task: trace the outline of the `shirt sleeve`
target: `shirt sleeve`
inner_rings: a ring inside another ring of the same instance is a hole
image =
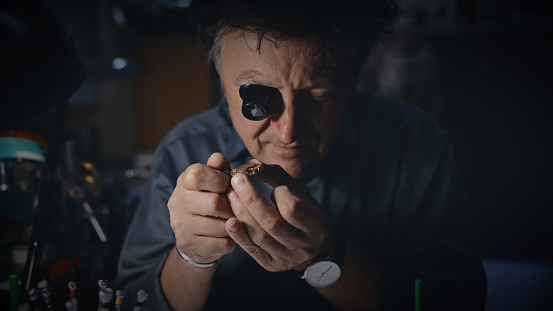
[[[396,213],[396,235],[388,247],[390,257],[382,261],[381,276],[386,310],[400,310],[415,309],[415,280],[422,280],[420,296],[423,310],[482,310],[484,305],[486,286],[485,276],[471,217],[460,176],[457,170],[450,141],[446,136],[441,141],[438,147],[423,160],[418,163],[416,178],[410,179],[407,194],[403,199],[401,213]]]
[[[141,306],[141,310],[172,310],[166,300],[161,287],[159,275],[167,257],[175,242],[174,234],[170,226],[167,202],[174,188],[176,182],[176,178],[170,178],[157,167],[153,167],[150,177],[143,192],[132,222],[126,234],[119,261],[116,282],[118,287],[124,289],[125,295],[122,306],[123,310],[132,310],[137,300],[137,291],[142,290],[148,291],[148,298]]]

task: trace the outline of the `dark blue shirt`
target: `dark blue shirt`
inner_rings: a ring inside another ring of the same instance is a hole
[[[373,93],[363,93],[357,95],[335,143],[329,153],[302,182],[317,200],[338,232],[376,261],[380,272],[383,307],[388,310],[414,310],[415,279],[422,279],[422,301],[424,310],[483,310],[486,283],[470,216],[448,135],[431,117],[408,103],[383,97]],[[151,175],[126,237],[118,268],[118,285],[126,288],[125,308],[133,307],[138,289],[148,290],[149,296],[141,310],[163,310],[170,309],[162,293],[159,276],[167,255],[174,246],[175,238],[170,226],[167,202],[175,186],[178,176],[190,165],[198,162],[205,163],[213,152],[222,152],[230,161],[232,167],[248,162],[251,156],[233,127],[229,116],[227,104],[223,102],[215,107],[181,122],[161,142],[153,158]],[[206,309],[304,310],[333,309],[330,305],[294,271],[268,272],[261,267],[238,246],[234,252],[223,256],[214,277],[214,284]],[[267,197],[272,189],[267,185],[256,182],[259,188]]]

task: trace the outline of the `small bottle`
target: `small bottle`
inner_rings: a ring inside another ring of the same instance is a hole
[[[117,290],[116,293],[116,297],[115,306],[116,306],[115,310],[118,311],[120,310],[122,302],[122,300],[124,297],[124,292],[121,290]]]
[[[141,306],[143,303],[148,297],[148,293],[144,290],[139,290],[137,293],[137,301],[134,307],[133,311],[139,311]]]
[[[51,299],[50,300],[51,291],[49,287],[46,287],[41,289],[41,295],[43,296],[45,305],[46,305],[46,309],[50,311],[53,310]]]
[[[68,299],[65,304],[65,307],[66,311],[77,311],[77,305],[72,301]]]
[[[69,289],[69,297],[67,301],[66,302],[65,306],[68,311],[77,311],[78,307],[77,299],[76,297],[76,293],[77,283],[75,282],[70,281],[67,285]]]
[[[102,290],[106,288],[108,284],[107,280],[98,280],[99,291],[99,295],[101,295],[102,291]],[[101,308],[101,302],[99,299],[98,306],[99,311]]]
[[[52,303],[50,298],[51,294],[51,290],[46,280],[43,280],[39,282],[37,286],[39,289],[41,294],[44,299],[44,303],[46,307],[47,310],[53,310],[53,308]]]
[[[109,311],[109,305],[113,297],[113,290],[110,288],[106,287],[99,292],[99,296],[100,306],[99,311]]]
[[[28,296],[31,303],[32,307],[33,310],[37,311],[41,310],[40,304],[39,301],[39,292],[37,288],[30,288],[28,292]]]

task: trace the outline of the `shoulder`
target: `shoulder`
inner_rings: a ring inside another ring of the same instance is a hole
[[[230,119],[226,114],[222,104],[217,104],[219,105],[185,119],[180,122],[165,135],[160,144],[160,146],[166,146],[177,143],[181,143],[185,140],[188,141],[192,140],[205,139],[218,135],[218,133],[232,127]]]
[[[376,139],[375,135],[385,139],[397,139],[401,140],[405,143],[413,144],[425,149],[434,149],[439,145],[447,138],[448,134],[438,123],[433,117],[418,107],[408,102],[398,99],[388,97],[372,92],[363,92],[357,94],[352,109],[352,114],[353,122],[357,127],[364,139]]]

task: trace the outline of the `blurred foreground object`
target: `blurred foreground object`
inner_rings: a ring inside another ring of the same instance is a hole
[[[0,5],[0,41],[3,47],[2,52],[3,56],[0,60],[0,122],[0,131],[14,128],[28,122],[52,108],[67,101],[73,92],[81,85],[85,76],[84,67],[77,57],[72,43],[60,21],[38,1],[27,1],[5,0]]]
[[[0,61],[0,133],[21,128],[34,121],[38,117],[51,111],[52,119],[48,127],[49,134],[46,138],[49,144],[44,161],[32,229],[27,256],[23,283],[26,291],[30,288],[40,267],[44,237],[45,219],[54,203],[51,199],[51,195],[61,138],[65,121],[67,103],[70,96],[83,82],[85,74],[83,65],[77,57],[72,43],[59,19],[38,1],[23,1],[7,0],[0,3],[0,39],[3,56]]]

